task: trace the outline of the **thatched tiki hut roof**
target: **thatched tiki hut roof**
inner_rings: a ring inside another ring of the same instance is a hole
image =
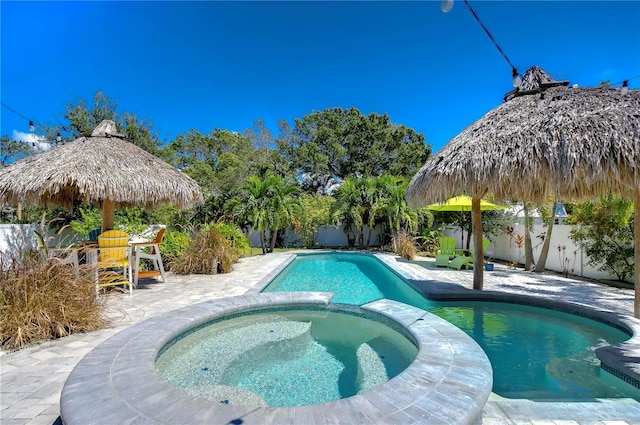
[[[60,147],[32,156],[0,169],[0,202],[16,204],[20,202],[71,207],[76,200],[94,204],[103,209],[103,230],[113,228],[113,215],[115,207],[141,206],[148,209],[163,204],[172,204],[180,208],[186,208],[202,200],[202,194],[198,184],[184,173],[126,140],[117,132],[114,121],[104,120],[92,133],[91,137],[81,137]]]
[[[566,201],[576,201],[597,197],[610,191],[635,200],[635,280],[636,290],[635,315],[640,318],[640,91],[607,87],[589,88],[565,87],[566,82],[555,82],[539,68],[535,67],[527,71],[523,79],[527,85],[507,94],[507,101],[489,112],[454,138],[425,164],[414,177],[405,195],[411,205],[420,206],[443,201],[453,195],[464,193],[472,196],[478,207],[472,214],[476,250],[482,246],[476,239],[482,237],[479,202],[486,193],[493,193],[498,200],[517,198],[540,201],[551,195]],[[474,271],[474,289],[483,289],[482,255],[481,251],[475,258]]]

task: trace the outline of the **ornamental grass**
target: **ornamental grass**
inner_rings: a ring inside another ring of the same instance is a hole
[[[404,258],[408,260],[413,260],[417,253],[417,249],[415,241],[412,235],[407,232],[402,231],[395,234],[392,241],[395,253],[399,256]]]
[[[212,223],[205,226],[195,235],[182,255],[171,263],[171,270],[178,274],[184,275],[191,274],[208,274],[227,273],[232,271],[232,265],[248,250],[249,244],[248,240],[241,231],[233,226],[220,223]]]
[[[105,327],[107,321],[103,318],[104,302],[96,296],[94,276],[90,269],[81,266],[79,270],[67,264],[62,264],[57,258],[47,259],[35,252],[31,252],[21,259],[0,254],[0,347],[5,350],[20,349],[35,343],[58,338],[72,334],[91,331]]]

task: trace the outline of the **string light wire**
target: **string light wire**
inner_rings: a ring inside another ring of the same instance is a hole
[[[512,63],[500,46],[496,41],[492,35],[480,19],[478,15],[470,5],[467,0],[463,0],[465,5],[466,5],[472,15],[479,24],[493,43],[499,52],[503,57],[512,69],[512,75],[515,82],[516,76],[519,80],[519,74],[516,67]]]
[[[1,105],[12,112],[26,120],[32,124],[33,124],[33,120],[32,120],[14,109],[2,102],[0,102]]]

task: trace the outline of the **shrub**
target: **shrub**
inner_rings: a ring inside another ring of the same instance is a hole
[[[74,333],[92,331],[104,327],[107,322],[102,316],[104,309],[103,301],[96,296],[94,277],[89,269],[81,269],[77,275],[73,267],[62,264],[54,258],[49,260],[34,252],[21,258],[0,255],[0,342],[3,349],[18,349],[37,342],[66,336]]]
[[[216,227],[227,240],[231,241],[231,246],[237,250],[239,256],[247,255],[250,251],[250,244],[249,240],[242,230],[235,225],[222,222],[211,224],[205,226],[205,230],[211,227]]]
[[[574,211],[571,217],[571,223],[580,225],[571,229],[570,236],[588,257],[588,264],[596,267],[600,270],[613,274],[621,281],[627,281],[634,272],[634,219],[640,219],[633,216],[633,204],[630,200],[609,194],[602,197],[599,202],[592,201],[574,206]]]
[[[245,246],[248,248],[249,242],[239,229],[233,231],[228,224],[217,223],[213,223],[203,227],[191,241],[188,247],[181,257],[175,260],[172,265],[172,270],[178,274],[206,274],[227,273],[231,271],[232,265],[240,257]]]
[[[408,260],[413,260],[417,252],[416,245],[414,239],[411,234],[407,232],[402,231],[395,234],[393,238],[393,242],[394,252],[398,255]]]
[[[161,253],[163,260],[163,264],[166,270],[173,270],[173,265],[175,261],[182,257],[187,250],[191,241],[191,236],[186,232],[177,230],[167,229],[161,246]]]

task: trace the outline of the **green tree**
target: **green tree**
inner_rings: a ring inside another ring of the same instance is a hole
[[[251,158],[254,152],[249,140],[240,134],[220,129],[216,129],[207,134],[203,134],[196,130],[192,130],[184,134],[180,134],[168,145],[168,149],[172,151],[172,162],[179,168],[199,183],[206,196],[219,196],[232,193],[240,189],[251,167]]]
[[[409,182],[407,179],[388,176],[381,176],[376,183],[377,190],[380,195],[375,208],[380,211],[379,215],[385,218],[388,225],[394,234],[402,230],[412,233],[416,231],[419,224],[420,215],[419,210],[411,207],[407,203],[405,195]]]
[[[422,166],[431,153],[431,147],[424,144],[424,136],[405,126],[392,123],[388,115],[371,114],[365,117],[358,109],[331,108],[309,114],[300,119],[296,119],[294,129],[289,132],[281,131],[281,135],[276,140],[277,148],[281,155],[296,171],[321,176],[334,176],[343,179],[350,176],[380,176],[384,174],[411,176]]]
[[[117,115],[116,111],[118,103],[99,90],[94,97],[92,106],[87,105],[85,101],[80,97],[77,102],[71,102],[65,106],[66,112],[64,116],[67,122],[63,127],[71,137],[77,137],[83,135],[88,136],[98,124],[104,120],[112,120],[117,123]]]
[[[243,134],[250,142],[254,150],[251,156],[251,172],[254,174],[263,175],[267,173],[284,176],[289,175],[295,175],[291,171],[289,166],[284,159],[275,148],[276,144],[273,132],[267,128],[263,120],[256,119],[252,128],[244,130]],[[290,129],[286,121],[280,120],[278,123],[281,133],[281,137],[285,137],[284,135],[290,133]]]
[[[293,180],[284,179],[280,176],[268,175],[265,179],[252,175],[247,178],[240,192],[226,203],[225,208],[234,215],[234,219],[241,224],[249,224],[259,232],[261,245],[263,253],[273,251],[278,236],[278,232],[288,227],[296,221],[301,214],[302,208],[298,197],[299,189]],[[267,229],[271,232],[271,241],[270,248],[267,247],[266,234]]]
[[[405,197],[405,193],[409,183],[407,179],[399,178],[388,176],[383,176],[376,180],[377,194],[373,209],[373,215],[381,220],[390,231],[389,238],[393,243],[394,247],[394,252],[398,252],[396,243],[400,238],[398,233],[402,232],[405,239],[411,237],[417,230],[420,220],[420,215],[418,210],[409,206]]]
[[[599,202],[592,201],[581,204],[575,205],[568,222],[577,225],[570,233],[570,237],[582,248],[589,258],[589,264],[596,267],[600,270],[615,274],[620,281],[626,281],[634,272],[634,225],[632,221],[639,218],[633,216],[633,203],[626,199],[609,194],[602,197]]]
[[[163,159],[163,152],[161,148],[162,143],[159,140],[159,134],[153,129],[153,125],[145,119],[139,119],[137,115],[126,112],[119,122],[120,123],[116,123],[118,128],[128,141],[148,152]]]
[[[298,222],[294,223],[294,231],[302,233],[302,239],[306,248],[315,248],[318,232],[320,227],[332,224],[330,214],[331,205],[336,201],[333,197],[324,195],[314,194],[302,194],[300,198],[303,214]]]
[[[37,151],[34,146],[28,143],[11,139],[7,136],[3,136],[0,140],[0,168],[31,155],[35,154]]]
[[[115,121],[117,130],[131,143],[158,157],[165,159],[158,133],[153,128],[153,124],[146,119],[138,118],[137,114],[128,112],[121,114],[117,113],[118,103],[100,90],[94,97],[91,105],[87,104],[81,97],[77,102],[71,102],[65,106],[66,111],[64,115],[65,123],[45,126],[44,132],[49,140],[54,140],[58,133],[62,136],[63,142],[72,140],[81,136],[89,136],[98,124],[105,120]]]

